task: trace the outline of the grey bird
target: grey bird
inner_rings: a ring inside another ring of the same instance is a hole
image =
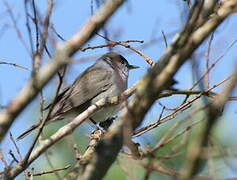
[[[96,62],[77,77],[73,84],[68,87],[61,92],[56,99],[54,104],[49,118],[47,118],[46,124],[56,121],[66,119],[72,119],[74,118],[84,111],[91,105],[95,103],[99,100],[103,98],[111,97],[120,95],[127,87],[127,83],[129,72],[129,70],[138,68],[138,66],[130,65],[126,59],[121,55],[117,53],[113,52],[109,52],[100,57]],[[96,123],[105,121],[119,111],[120,105],[114,105],[102,109],[94,113],[90,118],[91,121]],[[32,126],[18,137],[17,139],[21,139],[27,135],[33,130],[39,127],[40,123],[39,123]]]

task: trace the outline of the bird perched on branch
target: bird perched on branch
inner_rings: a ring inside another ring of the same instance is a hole
[[[120,95],[127,87],[127,81],[129,73],[129,70],[133,69],[138,68],[138,66],[130,65],[126,59],[121,55],[117,53],[113,52],[109,52],[100,57],[96,62],[77,77],[73,84],[68,87],[60,93],[53,104],[51,104],[52,110],[49,116],[46,120],[46,124],[56,121],[66,119],[72,119],[74,118],[87,109],[90,105],[94,104],[99,100],[103,98],[112,97]],[[102,122],[113,116],[119,109],[119,105],[111,105],[103,108],[94,113],[89,119],[95,123]],[[34,125],[20,135],[17,139],[21,139],[27,135],[33,130],[40,126],[40,123]]]

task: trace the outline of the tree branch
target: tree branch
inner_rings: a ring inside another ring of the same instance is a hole
[[[119,152],[119,150],[127,139],[131,137],[131,129],[135,129],[142,121],[146,113],[158,97],[161,91],[165,89],[169,86],[173,76],[184,63],[200,45],[208,36],[212,32],[217,28],[219,24],[232,13],[236,11],[237,4],[237,0],[229,0],[223,2],[222,6],[217,10],[216,14],[213,14],[201,22],[200,26],[195,22],[199,18],[201,7],[198,3],[201,1],[196,1],[196,4],[192,7],[194,8],[190,17],[189,21],[179,35],[175,38],[174,42],[167,49],[166,53],[161,57],[159,62],[155,64],[139,82],[135,95],[128,104],[115,123],[111,127],[107,133],[105,138],[100,141],[98,145],[98,149],[92,158],[92,163],[88,164],[83,175],[82,174],[83,179],[95,179],[94,175],[101,171],[107,171],[110,166],[101,166],[100,164],[104,159],[99,157],[105,157],[109,153],[111,157],[115,157]],[[112,164],[115,158],[106,159],[106,163]],[[99,147],[105,144],[108,145],[102,149],[104,150],[99,151]],[[124,140],[122,134],[125,131],[126,135]],[[120,129],[123,127],[124,131]],[[124,143],[117,143],[122,141]]]
[[[0,115],[0,140],[1,142],[10,127],[14,120],[33,99],[37,96],[40,91],[49,81],[56,73],[59,69],[63,67],[71,61],[70,57],[84,44],[100,29],[107,20],[118,8],[125,0],[110,0],[105,3],[91,18],[89,18],[82,28],[81,28],[79,32],[74,35],[67,41],[57,46],[56,52],[52,59],[48,61],[46,65],[40,69],[34,78],[30,78],[27,84],[11,102],[7,107]]]

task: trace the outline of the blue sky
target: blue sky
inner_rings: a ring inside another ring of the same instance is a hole
[[[147,42],[154,38],[161,38],[154,45],[142,50],[155,61],[161,56],[165,49],[165,44],[162,38],[161,30],[163,30],[167,36],[168,43],[170,43],[176,32],[182,28],[183,21],[186,17],[187,7],[183,1],[152,0],[148,1],[142,1],[132,0],[126,2],[109,21],[106,26],[110,37],[113,38],[114,34],[118,34],[117,40],[126,40],[130,39],[143,40]],[[66,39],[73,35],[83,24],[90,15],[90,1],[57,0],[56,2],[51,21],[58,32]],[[16,63],[31,68],[31,59],[18,37],[4,5],[2,0],[0,6],[0,61]],[[12,99],[26,83],[31,73],[15,67],[4,65],[0,65],[0,105],[7,105]],[[236,15],[230,18],[217,29],[214,39],[211,54],[211,62],[221,55],[230,44],[236,37],[236,28],[237,24]],[[214,69],[210,75],[210,84],[218,82],[231,73],[236,63],[236,57],[237,45],[234,45],[228,53]],[[29,48],[29,41],[26,33],[24,7],[23,1],[7,0],[12,9],[17,22],[17,25],[21,32]],[[37,98],[33,104],[29,105],[26,109],[17,119],[11,129],[11,131],[15,136],[31,125],[32,121],[36,117],[29,117],[29,114],[36,110],[32,105],[38,103]],[[149,67],[145,62],[142,57],[130,51],[129,53],[123,53],[130,63],[139,65],[141,68],[130,73],[129,84],[130,85],[139,79],[146,71]],[[182,89],[186,89],[191,87],[192,79],[191,75],[190,64],[186,63],[178,73],[175,78],[180,82],[176,87]],[[94,61],[80,63],[76,63],[71,66],[66,79],[68,83],[72,82],[75,77]],[[228,122],[228,129],[234,124],[236,127],[235,117],[236,119],[236,103],[230,103],[227,120]],[[89,50],[85,52],[78,52],[75,56],[75,58],[90,56],[100,55],[108,51],[105,48],[103,49]],[[204,67],[205,59],[203,53],[207,47],[207,43],[197,51],[197,60],[201,63],[200,67]],[[95,37],[87,44],[92,45],[99,45],[105,43],[103,39],[99,37]],[[47,1],[40,0],[36,3],[39,8],[42,15],[45,12]],[[168,105],[172,107],[180,103],[182,98],[175,98],[175,99],[164,101]],[[55,78],[45,91],[48,95],[54,88]],[[8,143],[10,139],[6,139],[1,146],[7,151],[11,147]],[[160,110],[160,106],[155,106],[153,114],[157,115]],[[122,47],[116,47],[115,50],[127,50]],[[229,131],[227,137],[232,135],[235,132]],[[21,142],[22,150],[25,144]],[[53,54],[53,47],[49,49]],[[46,55],[44,62],[49,58]],[[130,44],[136,47],[138,44]],[[25,140],[30,142],[30,139]]]

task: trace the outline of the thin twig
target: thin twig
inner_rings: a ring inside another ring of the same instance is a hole
[[[165,44],[166,49],[168,46],[167,40],[165,34],[163,30],[162,31],[161,30],[162,34]]]
[[[191,179],[197,174],[200,169],[202,165],[202,161],[200,155],[202,154],[204,146],[205,147],[207,147],[208,143],[208,138],[212,132],[214,126],[220,116],[221,116],[224,106],[228,100],[229,95],[231,94],[233,90],[237,83],[237,73],[236,68],[227,86],[223,88],[221,95],[216,98],[212,103],[206,104],[208,108],[207,113],[207,120],[205,125],[201,130],[198,135],[188,148],[186,160],[183,167],[183,175],[179,178],[182,180],[187,180]]]
[[[10,167],[7,162],[3,154],[2,149],[0,149],[0,159],[3,163],[5,167],[4,167],[7,171]]]
[[[68,165],[62,168],[57,168],[52,170],[40,172],[38,173],[32,173],[28,172],[28,176],[30,177],[31,176],[41,176],[46,174],[50,174],[60,171],[65,170],[71,167],[71,165]]]
[[[24,66],[14,63],[8,62],[0,61],[0,64],[13,66],[16,67],[26,70],[30,72],[32,71],[28,68]]]
[[[132,50],[141,56],[146,60],[146,62],[152,66],[155,64],[151,58],[146,55],[141,51],[133,47],[125,42],[121,41],[115,41],[106,37],[103,36],[97,33],[97,34],[103,38],[108,40],[110,42],[116,43],[122,46],[124,46],[124,47]]]
[[[19,155],[20,159],[21,160],[22,160],[22,156],[20,152],[20,150],[16,143],[15,139],[14,139],[12,134],[10,131],[9,135],[10,133],[10,138],[16,150],[18,155]]]
[[[211,35],[210,40],[208,42],[208,46],[206,54],[206,71],[208,71],[209,67],[210,59],[211,47],[214,37],[214,32],[212,32]],[[209,86],[209,72],[206,77],[207,79],[207,89]]]
[[[28,47],[27,46],[27,45],[24,39],[23,40],[23,36],[21,32],[18,27],[17,22],[17,20],[16,20],[12,10],[10,6],[6,0],[3,1],[3,2],[5,6],[7,9],[7,11],[9,15],[11,20],[12,20],[14,28],[16,32],[17,36],[18,37],[20,41],[23,45],[29,55],[31,56],[31,53]]]
[[[29,17],[29,12],[28,8],[27,3],[31,2],[27,0],[24,0],[24,9],[25,13],[26,27],[28,35],[30,45],[32,57],[33,59],[33,53],[34,49],[33,46],[32,31],[30,26]]]
[[[117,41],[115,42],[102,45],[94,46],[89,46],[85,48],[80,48],[80,50],[84,52],[85,51],[91,49],[91,50],[99,48],[109,47],[113,47],[117,45],[122,45],[119,43],[125,42],[123,43],[128,43],[135,42],[142,43],[145,41],[137,40],[127,40],[123,41]]]
[[[39,44],[39,34],[37,17],[36,8],[34,0],[33,1],[33,7],[35,24],[36,32],[36,51],[34,55],[33,62],[33,66],[34,72],[32,75],[33,77],[31,78],[35,78],[35,73],[39,73],[38,72],[40,65],[41,58],[45,47],[48,34],[49,23],[52,11],[53,5],[53,0],[48,0],[48,7],[44,23],[44,32],[42,33],[41,44]],[[49,114],[48,115],[44,120],[43,115],[43,108],[44,100],[43,93],[41,90],[40,94],[41,104],[40,102],[41,108],[41,122],[42,122],[39,128],[39,130],[34,140],[22,162],[23,165],[27,163],[29,157],[37,141],[40,136],[44,126],[46,122],[49,117],[52,110],[53,109],[49,110]],[[59,92],[61,85],[62,81],[58,86],[57,90],[55,100]]]
[[[155,128],[159,125],[166,120],[166,121],[170,119],[170,118],[174,118],[176,114],[180,111],[182,111],[188,107],[195,101],[199,99],[203,94],[204,93],[200,93],[200,94],[180,106],[173,112],[172,112],[164,117],[160,119],[159,120],[149,124],[144,127],[134,131],[133,136],[133,137],[137,137],[140,136],[145,133]],[[208,92],[224,83],[225,82],[229,80],[230,80],[231,76],[228,77],[221,81],[217,84],[213,86],[206,91],[204,92]]]
[[[19,163],[19,161],[15,156],[12,151],[13,150],[9,150],[9,154],[13,159],[16,163]]]
[[[52,24],[51,23],[51,28],[58,38],[62,40],[62,41],[66,41],[66,39],[61,36],[63,35],[60,35]]]
[[[198,81],[194,83],[190,89],[191,90],[195,88],[200,82],[200,81],[204,80],[202,79],[205,78],[206,75],[209,74],[209,73],[216,65],[229,51],[237,42],[237,39],[235,39],[225,50],[211,65],[199,79]]]

